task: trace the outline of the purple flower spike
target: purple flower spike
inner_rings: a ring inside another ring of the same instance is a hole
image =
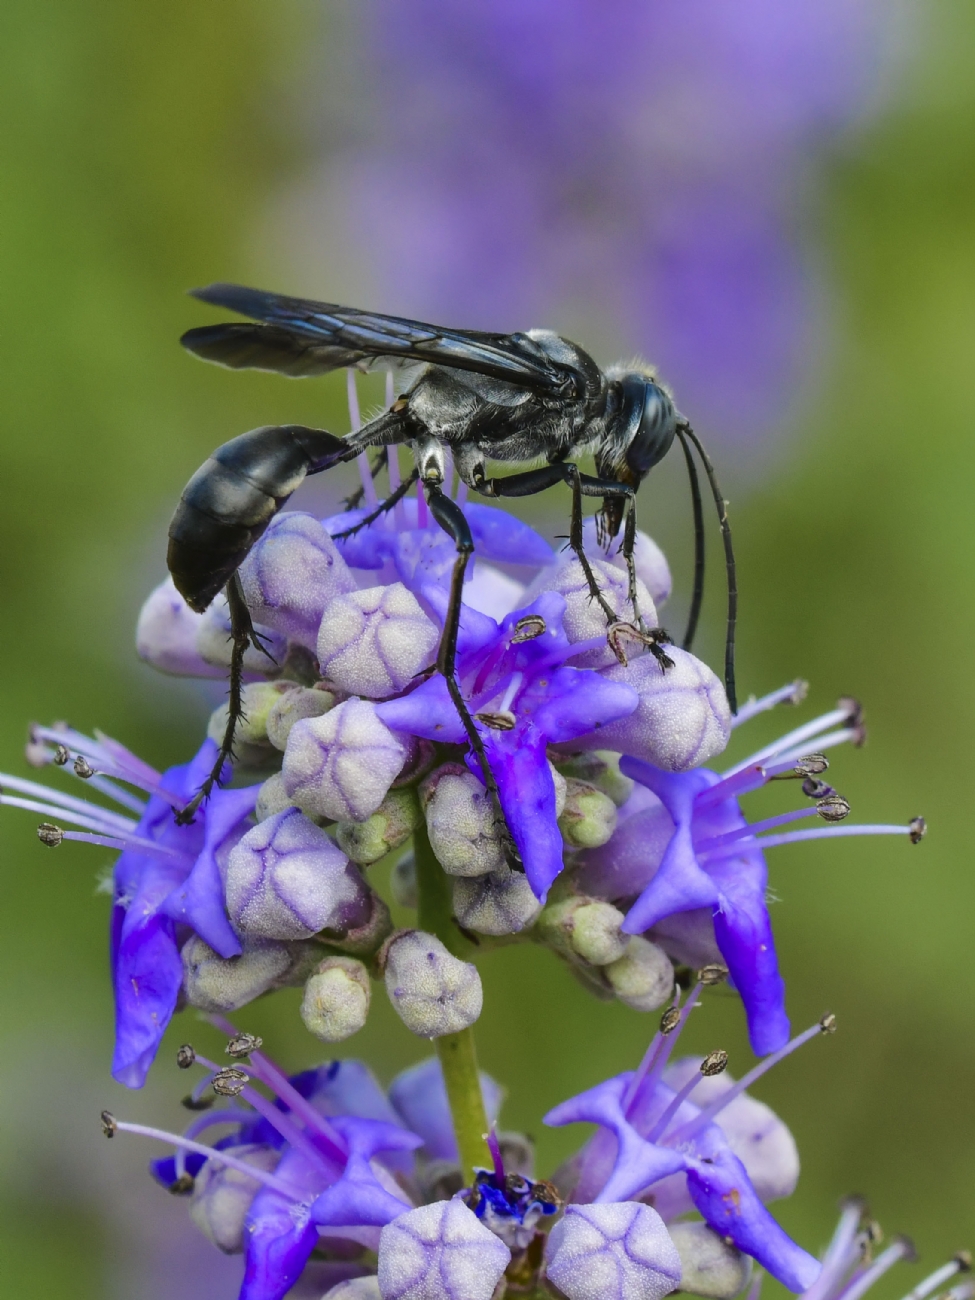
[[[346,932],[366,923],[371,912],[370,892],[354,866],[324,831],[292,807],[265,820],[246,833],[229,855],[226,871],[227,906],[232,922],[241,934],[268,939],[295,940],[308,938],[323,930]]]
[[[730,737],[731,716],[723,686],[708,666],[688,652],[668,645],[667,653],[675,665],[663,671],[652,655],[643,654],[625,666],[616,665],[601,673],[605,680],[631,686],[639,695],[639,706],[626,717],[581,740],[577,749],[611,749],[640,758],[668,771],[682,772],[708,760],[724,750]]]
[[[283,634],[290,640],[314,649],[323,611],[334,597],[355,589],[357,583],[327,531],[318,520],[305,513],[287,512],[276,517],[240,567],[239,573],[248,605],[255,620]]]
[[[299,720],[289,733],[282,771],[285,790],[307,813],[335,820],[363,820],[377,810],[408,756],[407,747],[381,720],[375,708],[368,702],[353,698],[345,701],[323,716]]]
[[[711,1158],[688,1162],[688,1191],[696,1208],[715,1231],[731,1239],[736,1247],[752,1256],[793,1293],[803,1291],[812,1285],[821,1270],[819,1262],[799,1246],[787,1235],[761,1203],[740,1160],[729,1151],[716,1149]]]
[[[439,1201],[406,1213],[384,1228],[380,1240],[378,1269],[379,1285],[383,1300],[491,1300],[495,1288],[511,1258],[510,1250],[459,1201]]]
[[[679,1286],[681,1279],[680,1257],[659,1214],[650,1206],[627,1201],[594,1205],[569,1205],[562,1219],[552,1229],[547,1246],[547,1276],[569,1300],[658,1300]]]
[[[135,635],[138,656],[158,670],[169,674],[185,676],[216,677],[223,675],[224,669],[204,661],[197,648],[197,633],[204,616],[191,610],[175,587],[172,578],[168,578],[152,591],[140,610]]]
[[[322,673],[343,691],[371,698],[383,698],[405,689],[421,671],[431,663],[439,638],[439,631],[423,611],[413,594],[400,582],[389,585],[364,589],[338,597],[330,603],[318,633],[317,652]]]

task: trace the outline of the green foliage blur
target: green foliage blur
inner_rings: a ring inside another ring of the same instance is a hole
[[[810,1250],[825,1244],[840,1194],[863,1190],[886,1229],[909,1231],[929,1264],[975,1239],[971,1187],[975,1156],[972,739],[975,728],[975,544],[971,506],[975,464],[975,13],[967,0],[931,0],[916,38],[921,44],[890,111],[829,163],[809,237],[829,279],[836,329],[789,445],[773,472],[732,501],[742,592],[741,676],[745,695],[803,675],[814,685],[802,718],[852,692],[865,701],[872,733],[867,750],[837,755],[830,774],[861,820],[900,821],[923,812],[931,829],[922,846],[880,839],[775,850],[771,863],[775,923],[796,1027],[835,1010],[840,1033],[814,1043],[763,1082],[758,1092],[793,1126],[805,1167],[798,1193],[776,1212]],[[0,22],[3,192],[0,202],[0,443],[3,459],[0,523],[0,760],[20,772],[25,725],[32,718],[104,728],[162,767],[193,752],[210,704],[199,688],[158,678],[134,659],[132,629],[143,594],[163,576],[167,517],[188,475],[215,445],[245,429],[280,419],[344,427],[339,379],[305,385],[200,366],[177,348],[178,333],[202,318],[183,290],[215,279],[268,280],[252,231],[270,196],[302,163],[286,126],[317,8],[300,0],[149,6],[111,0],[7,0]],[[94,893],[101,852],[67,845],[53,857],[37,843],[31,815],[0,813],[2,884],[0,1115],[0,1300],[104,1296],[116,1249],[94,1182],[111,1174],[96,1120],[101,1105],[179,1123],[179,1083],[164,1051],[147,1105],[108,1080],[112,1013],[106,975],[106,898]],[[483,1064],[510,1088],[505,1122],[537,1137],[543,1173],[576,1143],[578,1134],[542,1130],[539,1116],[558,1099],[636,1061],[651,1027],[635,1013],[591,1003],[548,953],[519,947],[485,959],[486,1011],[478,1031]],[[370,1025],[347,1049],[370,1060],[383,1079],[424,1053],[377,996]],[[307,1065],[316,1053],[287,994],[255,1006],[246,1021],[290,1067]],[[716,995],[694,1019],[692,1049],[728,1048],[736,1074],[751,1064],[734,998]],[[45,1132],[79,1127],[70,1178]],[[719,662],[720,604],[711,597],[706,655]],[[788,713],[751,725],[749,747],[793,722]],[[679,557],[687,553],[667,514],[659,540]],[[206,1034],[185,1017],[170,1039]]]

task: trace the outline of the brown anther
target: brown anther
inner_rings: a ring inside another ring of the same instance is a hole
[[[515,714],[509,710],[495,712],[487,711],[477,712],[474,718],[491,729],[504,732],[512,730],[515,726],[517,721]]]
[[[243,1031],[230,1039],[225,1048],[225,1053],[235,1058],[240,1058],[258,1050],[263,1044],[263,1038]]]
[[[723,1073],[728,1064],[728,1053],[721,1048],[708,1054],[700,1064],[700,1072],[703,1077],[712,1077]]]
[[[70,751],[62,744],[60,743],[56,746],[54,755],[52,760],[55,765],[62,766],[66,765],[70,757]]]
[[[173,1196],[184,1196],[189,1195],[193,1192],[195,1185],[195,1179],[189,1174],[184,1172],[169,1185],[168,1190]]]
[[[912,844],[917,844],[925,836],[927,829],[926,820],[920,816],[912,819],[908,826],[909,837]]]
[[[118,1126],[114,1116],[107,1110],[102,1110],[100,1117],[102,1130],[105,1137],[112,1138],[117,1134]]]
[[[202,1097],[198,1098],[189,1093],[188,1095],[181,1099],[180,1104],[186,1109],[194,1112],[207,1110],[211,1108],[214,1103],[214,1098]]]
[[[49,847],[56,847],[61,844],[64,837],[64,830],[55,824],[47,822],[43,822],[38,825],[37,832],[38,839],[45,845]]]
[[[75,759],[73,766],[74,771],[76,775],[83,779],[88,779],[95,774],[95,770],[88,762],[83,755],[79,754]]]
[[[210,1082],[214,1092],[221,1096],[232,1097],[238,1096],[246,1085],[249,1077],[244,1071],[233,1067],[226,1067],[215,1074]]]
[[[518,644],[532,640],[544,634],[547,629],[544,619],[537,615],[529,615],[517,621],[510,639],[510,644]]]
[[[703,985],[708,986],[717,985],[725,980],[729,973],[728,968],[720,964],[715,963],[703,966],[697,973],[697,981]]]
[[[807,696],[809,688],[809,683],[803,679],[796,679],[792,684],[792,689],[790,694],[782,700],[784,704],[795,706],[803,702]]]
[[[832,786],[825,782],[815,778],[807,777],[803,782],[801,789],[803,794],[808,798],[818,800],[837,794],[836,790]]]
[[[180,1046],[177,1051],[176,1056],[176,1063],[179,1068],[184,1070],[190,1068],[195,1062],[196,1058],[195,1049],[188,1043]]]
[[[973,1262],[971,1252],[967,1250],[960,1250],[954,1254],[953,1259],[958,1265],[959,1271],[966,1272],[971,1271]]]
[[[846,819],[851,810],[849,802],[840,795],[834,794],[820,799],[816,805],[816,811],[821,818],[828,822],[839,822]]]
[[[884,1238],[883,1230],[880,1225],[876,1220],[870,1219],[863,1225],[863,1230],[868,1246],[880,1244]]]
[[[861,747],[865,744],[867,737],[867,729],[865,723],[865,715],[861,703],[853,697],[841,697],[838,703],[838,707],[847,711],[846,724],[855,731],[851,743],[856,747]]]
[[[793,769],[797,776],[816,776],[827,770],[829,766],[829,761],[824,754],[815,753],[800,758]]]
[[[837,1023],[837,1019],[834,1013],[828,1013],[823,1016],[819,1022],[819,1026],[822,1033],[831,1034],[836,1033]]]
[[[661,1017],[660,1024],[660,1033],[666,1036],[673,1032],[677,1027],[680,1021],[681,1015],[680,1009],[675,1006],[670,1006],[664,1012]]]

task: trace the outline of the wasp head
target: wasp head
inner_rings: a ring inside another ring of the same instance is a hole
[[[652,371],[645,367],[640,369],[623,369],[607,372],[610,379],[605,436],[596,453],[596,466],[599,476],[637,488],[647,474],[669,450],[675,437],[678,419],[671,397],[656,380]],[[611,537],[617,534],[623,516],[624,504],[620,498],[606,500],[602,514],[605,531]]]

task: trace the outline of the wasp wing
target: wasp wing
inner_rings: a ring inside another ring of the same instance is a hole
[[[389,316],[222,283],[192,291],[195,298],[251,317],[256,323],[227,323],[193,329],[182,336],[181,344],[199,357],[233,368],[259,368],[298,377],[321,374],[340,367],[402,366],[428,363],[474,372],[543,393],[561,394],[574,384],[574,371],[551,360],[527,334],[509,335],[447,329],[403,318]]]

